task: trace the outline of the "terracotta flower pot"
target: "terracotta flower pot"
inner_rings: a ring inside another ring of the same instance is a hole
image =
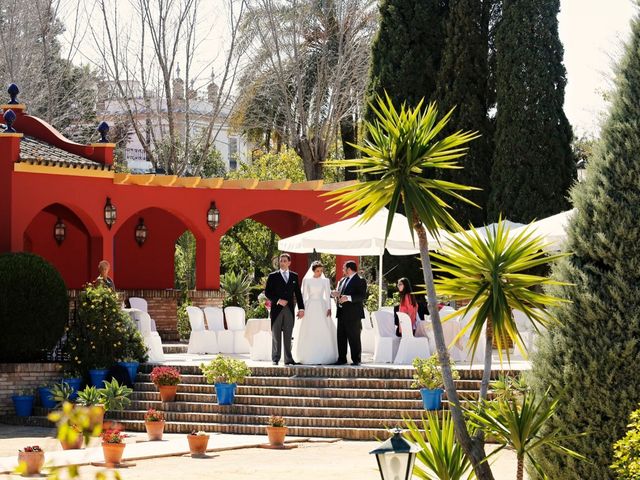
[[[287,431],[287,427],[280,427],[266,426],[267,432],[270,445],[276,446],[280,446],[284,445],[284,441],[286,436]]]
[[[44,452],[18,452],[18,463],[26,463],[26,470],[24,473],[28,475],[39,474],[45,461]]]
[[[191,455],[203,455],[206,451],[209,439],[209,435],[193,435],[189,434],[187,436]]]
[[[105,461],[105,463],[110,464],[116,465],[122,462],[121,461],[126,444],[122,443],[102,443],[103,452]]]
[[[81,449],[83,445],[83,437],[79,432],[78,435],[75,441],[76,442],[70,443],[61,440],[61,443],[63,450],[77,449]]]
[[[177,390],[177,385],[158,385],[159,390],[162,403],[163,402],[171,402],[175,401],[176,394]]]
[[[158,441],[162,439],[165,423],[164,419],[163,421],[151,421],[153,422],[145,421],[145,427],[150,441]]]

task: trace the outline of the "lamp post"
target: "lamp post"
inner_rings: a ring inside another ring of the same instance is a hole
[[[216,206],[215,202],[211,202],[210,207],[207,212],[207,224],[214,232],[219,225],[220,213]]]
[[[60,246],[63,241],[65,240],[66,234],[66,226],[60,217],[58,217],[57,220],[56,224],[54,226],[54,238],[57,244]]]
[[[370,454],[375,454],[382,480],[408,480],[412,477],[412,473],[415,460],[416,454],[422,450],[420,447],[414,445],[406,440],[401,436],[402,430],[394,428],[392,437],[388,439],[377,448],[370,452]]]
[[[109,230],[116,223],[117,217],[117,210],[115,206],[111,202],[110,198],[107,196],[106,203],[104,209],[104,220]]]
[[[144,221],[142,217],[141,217],[135,229],[135,239],[139,246],[141,247],[145,242],[147,238],[147,227],[144,223]]]

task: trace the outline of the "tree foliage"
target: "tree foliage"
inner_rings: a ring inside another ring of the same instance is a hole
[[[571,448],[585,455],[590,462],[577,462],[549,451],[540,451],[538,459],[550,478],[579,479],[609,479],[615,477],[609,467],[613,461],[613,444],[625,434],[628,418],[640,401],[640,377],[636,374],[640,350],[640,235],[637,222],[640,197],[638,153],[640,149],[640,76],[640,21],[637,15],[632,24],[632,34],[617,71],[616,88],[609,117],[602,130],[601,140],[587,166],[586,179],[572,189],[571,197],[577,210],[569,223],[566,248],[574,254],[557,264],[553,271],[554,278],[569,284],[558,288],[558,295],[570,301],[556,308],[554,314],[560,322],[539,343],[539,353],[533,357],[531,383],[540,393],[550,387],[552,396],[564,391],[563,400],[549,426],[565,434],[588,432],[585,436],[570,442]]]
[[[575,177],[575,164],[571,150],[572,130],[563,110],[566,73],[563,63],[563,48],[558,35],[559,0],[503,0],[501,19],[496,32],[497,64],[496,77],[497,110],[495,140],[495,153],[491,176],[492,188],[488,215],[494,220],[501,214],[512,221],[527,222],[552,215],[568,208],[567,193]]]

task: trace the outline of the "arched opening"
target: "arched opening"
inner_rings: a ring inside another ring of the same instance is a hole
[[[75,212],[63,204],[56,203],[48,206],[42,210],[34,217],[25,230],[23,236],[23,249],[43,257],[57,268],[69,289],[80,289],[88,282],[92,281],[97,274],[96,269],[102,245],[102,238],[98,236],[92,237],[87,227]]]
[[[183,233],[188,230],[188,225],[181,219],[171,213],[159,208],[152,207],[142,210],[131,216],[121,225],[114,238],[114,270],[117,274],[117,287],[123,289],[176,289],[176,272],[175,268],[176,248],[176,243]]]

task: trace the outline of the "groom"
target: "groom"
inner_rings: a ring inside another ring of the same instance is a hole
[[[282,337],[284,335],[284,359],[286,365],[296,365],[291,352],[291,343],[294,324],[294,302],[297,301],[299,319],[304,316],[304,305],[297,273],[291,272],[289,268],[291,261],[290,254],[282,253],[279,257],[279,263],[280,269],[269,274],[266,285],[265,292],[266,297],[270,300],[272,305],[270,314],[272,334],[272,357],[273,365],[277,365],[281,357]]]
[[[366,281],[357,275],[357,264],[353,261],[346,261],[343,270],[344,275],[333,294],[338,305],[337,312],[337,328],[338,360],[334,365],[345,365],[347,361],[347,342],[350,348],[352,360],[354,366],[360,365],[361,359],[361,333],[362,325],[361,320],[364,316],[363,303],[366,299],[367,287]]]

